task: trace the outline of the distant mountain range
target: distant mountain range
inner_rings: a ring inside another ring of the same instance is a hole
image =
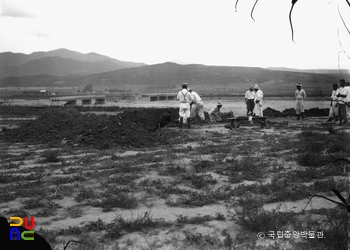
[[[30,76],[43,74],[55,76],[80,75],[86,75],[116,70],[126,68],[137,67],[147,65],[143,63],[126,62],[95,53],[91,53],[85,54],[78,52],[65,49],[58,49],[53,51],[43,52],[35,52],[28,55],[26,54],[8,52],[0,53],[0,78],[21,76]]]
[[[338,70],[340,69],[298,69],[279,67],[270,67],[266,69],[273,70],[285,71],[298,72],[303,72],[319,74],[344,74],[346,75],[350,73],[349,70],[342,69]]]
[[[299,82],[303,84],[303,88],[311,95],[328,96],[332,89],[332,83],[338,83],[340,78],[344,78],[348,81],[350,77],[349,73],[341,75],[335,72],[325,73],[295,72],[291,70],[284,70],[266,69],[253,67],[206,66],[197,64],[181,65],[169,62],[166,63],[125,68],[117,70],[95,74],[83,75],[56,76],[45,74],[31,76],[13,77],[8,77],[0,80],[0,87],[39,87],[72,86],[82,87],[89,83],[95,86],[107,86],[110,88],[138,90],[144,92],[176,92],[181,88],[181,83],[185,82],[189,83],[190,87],[203,94],[243,94],[248,89],[250,85],[258,84],[264,92],[270,95],[291,95],[295,90],[295,84]]]

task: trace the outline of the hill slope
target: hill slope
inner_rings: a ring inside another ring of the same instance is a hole
[[[65,81],[64,85],[69,86],[83,86],[90,83],[96,86],[108,86],[113,88],[138,90],[144,92],[177,92],[183,82],[189,83],[190,87],[196,90],[200,93],[204,93],[208,94],[212,93],[231,94],[243,94],[248,89],[250,85],[258,84],[264,92],[273,95],[281,95],[293,93],[295,89],[295,84],[299,82],[303,84],[303,88],[309,93],[313,95],[328,95],[331,90],[331,85],[335,82],[339,82],[340,76],[331,74],[319,74],[303,72],[296,72],[246,67],[229,67],[215,66],[193,65],[180,65],[173,63],[165,63],[161,64],[151,65],[134,68],[128,68],[102,73],[83,76],[69,76],[52,78],[52,77],[45,75],[33,77],[17,77],[7,78],[0,80],[0,86],[53,86],[54,81]]]
[[[138,67],[146,64],[140,63],[126,62],[95,53],[84,54],[79,52],[63,49],[55,50],[46,52],[35,52],[29,55],[18,53],[14,53],[10,52],[0,53],[0,78],[3,78],[13,76],[27,76],[41,74],[46,74],[59,76],[76,74],[85,75],[132,67]]]

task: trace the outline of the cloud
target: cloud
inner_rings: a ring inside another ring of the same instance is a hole
[[[1,11],[0,16],[4,17],[23,18],[29,18],[34,17],[34,15],[28,12],[23,10],[17,6],[16,6],[11,3],[4,1],[3,1],[1,5]]]

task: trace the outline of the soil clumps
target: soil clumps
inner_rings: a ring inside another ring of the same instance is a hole
[[[160,122],[163,127],[178,118],[178,109],[148,109],[128,110],[116,115],[111,115],[83,114],[73,108],[66,108],[64,109],[49,109],[42,112],[42,115],[35,120],[31,121],[16,129],[8,130],[0,135],[0,139],[13,142],[42,143],[59,143],[63,140],[70,144],[93,145],[101,147],[118,146],[126,145],[136,147],[149,146],[157,143],[157,135],[156,131]],[[164,114],[167,114],[166,119],[164,119]]]

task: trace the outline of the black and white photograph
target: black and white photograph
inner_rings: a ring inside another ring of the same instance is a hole
[[[350,250],[350,0],[35,0],[0,0],[0,250],[9,250],[271,250]]]

